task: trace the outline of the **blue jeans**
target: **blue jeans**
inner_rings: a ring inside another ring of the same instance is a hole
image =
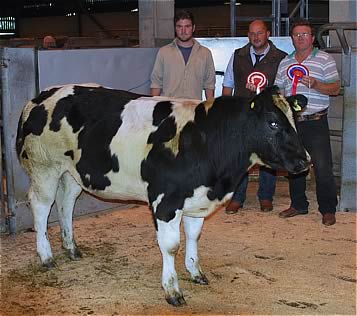
[[[320,213],[336,213],[337,197],[336,186],[333,171],[333,165],[327,116],[327,114],[319,120],[301,122],[297,124],[297,128],[298,134],[304,146],[311,156],[315,175],[317,200]],[[306,178],[308,171],[297,175],[289,175],[289,187],[291,202],[291,206],[299,210],[307,210],[309,205],[305,192],[306,190]]]
[[[259,188],[257,194],[259,200],[268,200],[273,201],[273,196],[275,192],[276,182],[276,171],[265,167],[260,167],[259,172]],[[238,186],[232,198],[232,200],[239,202],[242,206],[246,198],[246,192],[248,184],[248,172],[246,174]]]

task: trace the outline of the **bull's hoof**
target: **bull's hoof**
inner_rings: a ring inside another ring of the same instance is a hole
[[[74,249],[67,250],[68,254],[68,256],[70,259],[75,261],[80,259],[82,258],[82,254],[80,250],[78,248],[74,248]]]
[[[42,265],[46,270],[50,270],[56,268],[57,266],[56,262],[51,258],[49,259],[48,259],[42,263]]]
[[[202,274],[201,276],[197,276],[192,279],[193,282],[197,284],[204,285],[208,285],[209,283],[209,282],[206,276]]]
[[[170,304],[176,307],[179,307],[187,304],[183,296],[179,294],[175,295],[177,296],[171,297],[166,297],[166,301]]]

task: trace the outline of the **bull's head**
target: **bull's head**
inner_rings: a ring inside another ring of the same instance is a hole
[[[257,162],[264,164],[274,169],[283,167],[291,173],[299,173],[308,169],[310,164],[310,157],[301,142],[296,131],[294,119],[294,112],[300,111],[307,105],[307,98],[302,95],[296,95],[285,98],[279,93],[278,87],[274,86],[267,88],[250,102],[250,110],[253,111],[257,118],[256,130],[253,134],[261,136],[256,139],[254,151],[256,155]]]

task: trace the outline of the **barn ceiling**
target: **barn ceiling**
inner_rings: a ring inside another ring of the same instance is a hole
[[[92,13],[106,12],[127,11],[137,8],[138,4],[138,0],[0,0],[0,16],[30,17],[43,16],[65,15],[69,12],[79,12],[85,10]],[[175,7],[197,7],[219,5],[224,5],[225,3],[229,3],[229,0],[175,0]],[[255,5],[272,3],[272,0],[236,0],[242,4],[257,4]],[[310,3],[328,2],[328,0],[310,0]],[[293,4],[298,2],[298,0],[289,0],[289,4]]]

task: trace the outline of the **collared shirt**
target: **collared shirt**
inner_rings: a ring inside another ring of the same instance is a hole
[[[324,83],[332,83],[338,81],[339,77],[335,61],[332,56],[325,52],[314,48],[310,56],[309,56],[300,64],[307,68],[310,76]],[[298,82],[296,90],[296,93],[305,95],[308,99],[308,103],[305,109],[302,113],[302,115],[310,115],[328,108],[330,104],[329,96],[321,93]],[[280,64],[278,70],[275,81],[275,83],[280,89],[285,96],[289,96],[292,94],[293,80],[288,77],[287,71],[289,67],[294,64],[299,64],[295,56],[296,52],[294,51],[283,59]]]
[[[223,86],[225,87],[234,88],[235,84],[234,83],[234,74],[233,67],[234,57],[234,53],[233,53],[230,59],[228,64],[224,75]],[[250,46],[250,54],[253,66],[255,64],[256,60],[255,54],[257,54],[253,46]],[[264,58],[270,49],[269,43],[265,50],[261,53],[258,55],[263,55],[260,59],[260,61]]]
[[[161,89],[161,95],[170,97],[194,99],[202,99],[202,91],[205,89],[215,89],[215,69],[212,55],[209,49],[201,45],[195,40],[187,63],[186,65],[182,54],[177,45],[177,38],[173,42],[161,48],[158,53],[151,76],[151,88],[157,88]]]

